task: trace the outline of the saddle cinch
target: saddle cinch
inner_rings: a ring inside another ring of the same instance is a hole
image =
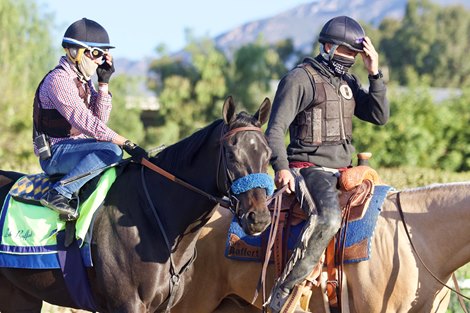
[[[312,293],[312,288],[323,286],[326,290],[328,299],[324,299],[332,309],[337,308],[340,295],[343,277],[342,266],[344,260],[366,257],[368,252],[367,242],[361,242],[351,247],[344,248],[345,237],[339,240],[340,236],[344,236],[344,230],[348,222],[359,220],[365,215],[367,209],[376,184],[381,184],[380,178],[375,170],[365,164],[343,170],[338,181],[339,199],[343,217],[341,229],[331,241],[323,256],[304,282],[298,285],[291,294],[293,306],[292,312],[298,302],[304,310],[308,311],[308,307]],[[280,277],[289,258],[289,252],[287,246],[287,238],[289,238],[290,228],[304,221],[307,217],[295,195],[283,193],[282,198],[282,204],[279,216],[279,221],[272,251],[276,275]],[[274,210],[274,205],[270,205],[270,210]]]

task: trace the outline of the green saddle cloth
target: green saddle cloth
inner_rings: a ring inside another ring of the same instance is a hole
[[[1,239],[1,245],[17,247],[48,246],[56,245],[56,233],[65,229],[65,222],[59,219],[58,213],[40,205],[38,201],[45,192],[47,192],[52,184],[46,175],[42,175],[38,174],[25,176],[18,180],[12,188],[10,192],[11,197],[7,197],[8,202],[4,204],[1,215],[1,220],[3,221]],[[80,204],[79,209],[80,215],[76,222],[76,239],[83,245],[87,232],[93,219],[93,215],[103,202],[109,189],[117,177],[116,168],[110,168],[103,173],[100,178],[96,188],[87,199]]]

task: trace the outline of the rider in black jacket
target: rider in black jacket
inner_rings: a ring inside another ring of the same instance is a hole
[[[316,207],[316,211],[311,207],[307,209],[310,222],[306,224],[296,246],[297,252],[292,255],[283,274],[273,288],[269,305],[273,312],[284,312],[286,301],[295,286],[303,281],[310,273],[331,239],[340,227],[341,213],[338,200],[337,181],[339,169],[351,166],[352,156],[355,150],[352,144],[352,116],[377,125],[384,125],[389,119],[389,106],[386,96],[386,87],[378,63],[378,55],[371,41],[359,23],[347,16],[339,16],[328,21],[323,27],[319,35],[320,53],[314,58],[305,58],[303,62],[289,72],[281,79],[274,99],[272,111],[267,130],[268,141],[273,153],[271,163],[275,172],[276,187],[287,185],[287,193],[295,192],[295,181],[293,173],[299,173],[305,181],[307,188]],[[348,72],[359,53],[369,74],[369,90],[364,90],[356,77]],[[284,137],[288,129],[290,134],[290,142],[286,150]]]

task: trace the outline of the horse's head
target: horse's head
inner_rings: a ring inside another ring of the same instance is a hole
[[[223,116],[225,124],[225,132],[222,138],[223,149],[222,162],[225,166],[226,180],[230,185],[229,193],[232,201],[232,206],[240,220],[241,225],[247,234],[257,234],[265,230],[270,225],[270,215],[267,205],[267,197],[273,193],[274,186],[272,178],[267,174],[271,152],[261,127],[269,117],[271,106],[271,101],[267,97],[260,106],[258,111],[252,116],[245,112],[235,113],[235,105],[231,96],[224,101]]]

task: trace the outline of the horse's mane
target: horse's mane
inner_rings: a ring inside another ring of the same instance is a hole
[[[156,156],[157,164],[164,165],[167,169],[180,167],[183,163],[186,165],[190,165],[195,156],[199,151],[203,147],[207,144],[216,128],[224,122],[220,119],[215,121],[185,138],[166,148]]]
[[[223,119],[218,119],[205,127],[197,131],[191,135],[164,149],[161,153],[157,155],[157,163],[161,165],[165,165],[166,169],[175,168],[180,168],[184,166],[191,166],[193,158],[199,153],[201,148],[211,144],[209,141],[214,132],[223,122]],[[251,125],[261,127],[259,121],[251,115],[243,111],[238,113],[235,120],[230,124],[230,129]],[[218,132],[217,136],[222,135]]]

